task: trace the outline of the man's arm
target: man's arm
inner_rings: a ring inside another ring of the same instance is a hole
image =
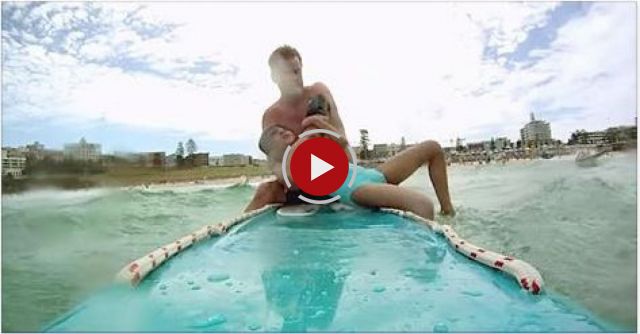
[[[270,120],[272,116],[271,115],[271,107],[270,107],[263,113],[262,122],[262,128],[263,130],[267,127],[266,126]]]
[[[340,133],[345,139],[348,142],[345,131],[344,126],[338,112],[338,109],[334,99],[328,87],[322,82],[317,82],[319,83],[314,84],[314,88],[320,93],[324,95],[328,100],[330,104],[330,113],[329,117],[330,119],[330,123],[334,126],[338,133]]]

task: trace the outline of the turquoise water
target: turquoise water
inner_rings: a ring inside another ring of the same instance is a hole
[[[636,328],[636,154],[620,154],[605,158],[602,165],[594,168],[580,169],[571,160],[544,160],[506,165],[460,166],[450,168],[451,192],[459,215],[451,222],[461,235],[487,248],[521,257],[539,267],[549,289],[567,297],[606,320],[628,329]],[[108,283],[119,269],[129,261],[201,226],[235,216],[250,198],[254,189],[248,186],[226,189],[195,186],[178,189],[134,190],[45,191],[2,197],[2,264],[3,274],[2,285],[3,331],[35,331],[78,304],[92,292]],[[427,175],[420,171],[404,184],[432,193],[425,185]],[[385,296],[393,295],[388,286],[384,286]]]
[[[127,292],[127,288],[108,290],[48,329],[55,331],[282,331],[287,332],[322,331],[509,331],[578,331],[585,332],[606,330],[585,311],[548,295],[534,296],[524,292],[512,278],[473,262],[449,248],[446,240],[417,224],[394,215],[366,212],[317,213],[313,218],[281,218],[270,212],[258,217],[223,238],[203,243],[179,255],[150,275],[137,289]]]

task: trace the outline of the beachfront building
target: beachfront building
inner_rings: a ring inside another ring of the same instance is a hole
[[[361,151],[361,146],[351,146],[351,147],[353,151],[356,155],[356,156],[359,160],[361,158],[363,153]]]
[[[494,142],[495,150],[500,151],[506,150],[511,148],[511,141],[506,137],[499,137],[494,140]]]
[[[254,159],[256,158],[252,159],[252,162],[254,166],[262,167],[266,167],[268,164],[267,160],[265,159]]]
[[[44,145],[36,141],[32,144],[25,145],[26,157],[34,161],[39,161],[44,159],[45,157],[45,152]]]
[[[591,132],[583,130],[579,130],[574,132],[569,140],[569,144],[590,144],[601,145],[607,143],[607,137],[605,131],[593,131]]]
[[[223,164],[223,160],[222,156],[210,156],[209,159],[209,166],[222,166]]]
[[[592,131],[578,130],[572,133],[568,141],[569,146],[577,144],[584,145],[606,145],[610,144],[614,145],[621,144],[632,143],[637,140],[637,126],[619,126],[617,127],[611,127],[603,131]]]
[[[390,143],[388,147],[388,157],[391,157],[397,154],[401,151],[401,146],[394,143]],[[405,146],[406,148],[406,144],[405,142]]]
[[[375,159],[379,159],[388,157],[389,152],[388,154],[389,149],[387,144],[374,144],[373,147],[371,154],[371,158]]]
[[[209,166],[209,153],[193,153],[186,158],[190,163],[190,165],[194,167],[198,167]]]
[[[605,131],[607,140],[611,144],[624,142],[624,143],[632,141],[637,141],[637,126],[619,126],[617,127],[613,127],[609,128]]]
[[[24,170],[26,166],[26,156],[21,152],[15,149],[7,148],[2,148],[2,175],[5,176],[10,175],[15,178],[22,177]]]
[[[251,165],[252,163],[252,157],[248,155],[238,154],[226,154],[222,156],[222,166],[244,166]]]
[[[534,115],[532,112],[530,115],[531,119],[529,123],[528,123],[520,130],[522,143],[523,143],[524,147],[536,147],[544,145],[548,145],[552,144],[553,140],[552,141],[550,126],[548,122],[540,120],[536,120]]]
[[[397,154],[400,150],[400,146],[394,143],[390,144],[374,144],[370,154],[370,158],[377,159],[386,159],[391,157]],[[405,146],[406,148],[406,143]]]
[[[87,162],[96,162],[100,161],[101,153],[101,144],[89,143],[83,137],[79,143],[64,144],[64,158],[69,159]]]
[[[139,154],[142,158],[142,162],[145,167],[165,167],[166,165],[166,153],[164,152],[148,152],[144,153]]]
[[[46,159],[52,162],[57,163],[62,163],[64,160],[64,152],[60,150],[46,149],[43,152],[44,159]]]
[[[171,154],[165,157],[165,166],[168,167],[176,167],[177,165],[177,155],[175,154]]]
[[[472,152],[481,152],[485,150],[485,142],[483,141],[484,142],[467,143],[467,151]]]
[[[484,141],[482,142],[483,146],[483,151],[488,152],[492,151],[492,143],[489,139],[488,141]]]

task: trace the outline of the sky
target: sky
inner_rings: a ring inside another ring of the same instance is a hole
[[[37,141],[53,149],[82,139],[102,144],[103,153],[126,151],[175,151],[178,142],[194,138],[199,150],[215,155],[236,152],[262,156],[257,147],[263,111],[279,98],[279,91],[270,78],[267,59],[272,50],[285,43],[296,47],[302,55],[304,83],[323,82],[330,88],[352,145],[357,145],[360,129],[367,129],[372,143],[399,143],[402,136],[409,143],[435,138],[444,146],[453,146],[456,137],[470,142],[505,136],[515,141],[533,111],[537,119],[550,121],[553,138],[566,141],[575,129],[598,130],[636,123],[636,3],[529,2],[401,3],[316,2],[304,3],[156,2],[152,3],[2,2],[2,146],[19,146]]]

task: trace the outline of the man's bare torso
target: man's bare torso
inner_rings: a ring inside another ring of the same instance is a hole
[[[325,91],[324,86],[317,83],[311,86],[304,87],[302,95],[294,100],[286,101],[281,98],[265,111],[263,116],[262,127],[263,130],[274,125],[279,125],[291,130],[297,135],[303,132],[302,123],[307,114],[307,105],[309,98],[321,94],[330,101],[331,107],[331,112],[329,116],[330,123],[334,123],[334,115],[335,105]]]

